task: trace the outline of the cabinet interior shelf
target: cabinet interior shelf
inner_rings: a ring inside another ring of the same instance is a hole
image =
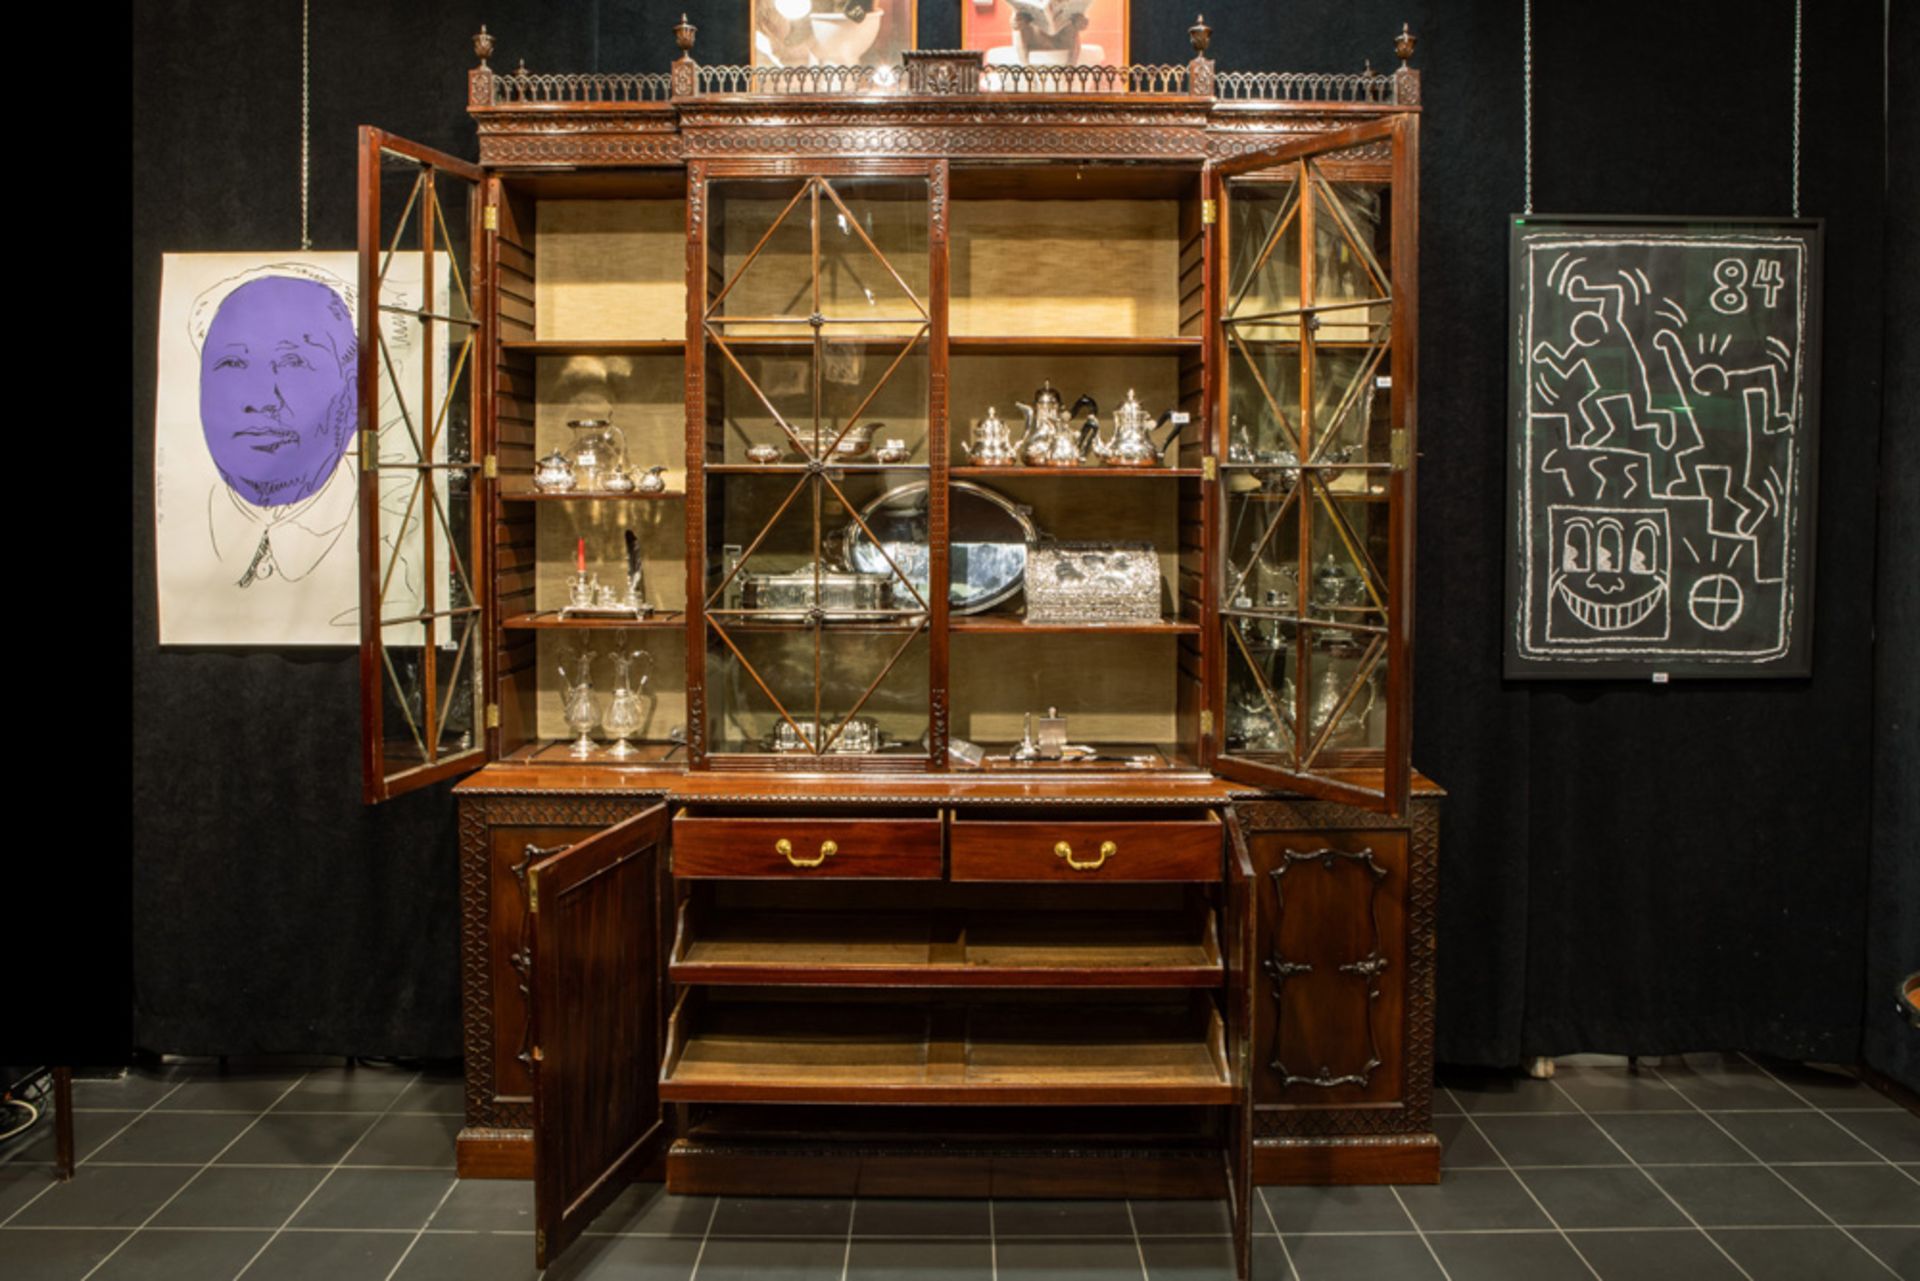
[[[682,355],[685,349],[685,339],[635,339],[631,340],[595,339],[524,339],[501,341],[500,346],[504,352],[541,356]]]
[[[653,767],[683,768],[686,762],[684,745],[661,741],[629,740],[632,752],[624,757],[615,757],[608,753],[609,742],[604,739],[596,740],[596,753],[584,758],[571,755],[571,740],[540,739],[527,742],[501,756],[501,762],[517,764],[563,764],[644,768]]]
[[[505,502],[621,502],[682,499],[686,496],[683,491],[625,492],[572,490],[568,491],[541,491],[530,488],[530,482],[514,481],[503,482],[500,497]]]
[[[1111,623],[1076,622],[1030,622],[1022,615],[995,613],[972,615],[950,615],[949,630],[956,632],[1056,634],[1185,635],[1198,635],[1202,629],[1200,623],[1166,619],[1151,621]]]
[[[660,610],[644,618],[623,618],[589,617],[563,618],[557,610],[523,613],[509,617],[501,623],[506,630],[680,629],[685,625],[684,612]]]
[[[1210,998],[1200,992],[1175,1002],[1145,997],[1129,1001],[949,999],[930,996],[917,1001],[722,999],[726,989],[687,988],[671,1020],[659,1097],[675,1102],[856,1102],[1054,1105],[1123,1103],[1160,1104],[1227,1104],[1234,1100],[1222,1021]]]
[[[1128,479],[1200,478],[1202,469],[1166,466],[1149,468],[1135,467],[1088,466],[1059,467],[954,465],[949,472],[951,477],[961,479],[991,477],[1044,477]]]
[[[1201,336],[1163,336],[1157,337],[956,335],[948,336],[949,350],[954,354],[1004,355],[1171,356],[1200,351],[1203,343]]]
[[[711,984],[945,987],[1218,987],[1224,980],[1215,914],[1211,910],[1090,912],[975,910],[845,911],[712,911],[684,902],[669,975],[678,984]]]

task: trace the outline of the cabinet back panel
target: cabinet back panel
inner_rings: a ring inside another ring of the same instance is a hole
[[[542,200],[537,205],[534,296],[538,337],[545,340],[680,339],[685,337],[686,208],[684,200]]]
[[[1171,336],[1180,334],[1180,202],[1173,200],[960,200],[952,203],[950,332],[965,335]]]

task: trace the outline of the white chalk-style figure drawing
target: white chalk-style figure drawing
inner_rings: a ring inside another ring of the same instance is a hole
[[[1521,407],[1517,488],[1515,652],[1520,658],[1580,662],[1658,661],[1759,662],[1784,655],[1792,645],[1793,591],[1808,468],[1804,394],[1808,325],[1808,243],[1798,236],[1761,234],[1716,236],[1564,230],[1536,233],[1524,239],[1517,330]]]
[[[356,257],[338,253],[263,258],[257,255],[168,255],[165,261],[155,439],[156,550],[162,644],[358,644],[359,414]],[[407,513],[406,476],[379,485],[384,563],[395,562],[389,600],[419,599],[423,585],[416,537],[421,512]],[[411,407],[389,392],[380,406],[376,458],[398,458]],[[388,358],[418,385],[423,344],[402,324],[387,336]],[[397,297],[408,285],[395,280],[384,291]],[[416,534],[411,540],[397,532],[410,523]]]

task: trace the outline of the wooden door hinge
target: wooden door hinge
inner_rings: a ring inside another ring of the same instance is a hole
[[[1202,215],[1203,225],[1210,226],[1215,225],[1218,220],[1218,204],[1214,198],[1204,198],[1202,204]]]
[[[483,220],[483,226],[486,231],[492,232],[498,230],[498,206],[494,204],[489,204],[484,207]]]

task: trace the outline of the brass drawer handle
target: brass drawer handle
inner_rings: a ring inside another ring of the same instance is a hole
[[[795,867],[807,868],[818,867],[838,852],[837,842],[831,840],[823,841],[820,846],[818,856],[809,860],[794,855],[792,842],[785,838],[781,838],[776,842],[775,851]]]
[[[1111,840],[1100,843],[1097,859],[1088,861],[1075,861],[1071,845],[1063,840],[1054,846],[1055,855],[1063,859],[1071,869],[1078,871],[1087,871],[1099,869],[1117,852],[1117,844]]]

